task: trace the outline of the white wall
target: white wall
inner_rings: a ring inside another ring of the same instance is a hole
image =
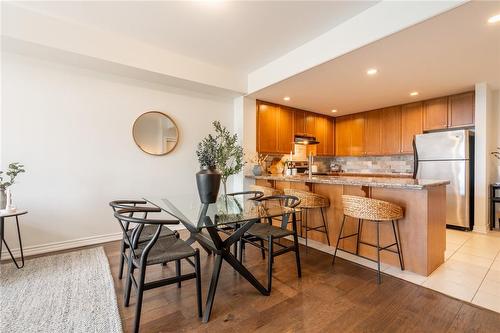
[[[475,85],[475,173],[474,206],[475,211],[474,222],[474,231],[484,233],[488,232],[489,212],[489,186],[494,180],[494,164],[491,153],[496,145],[498,127],[495,126],[495,114],[492,91],[487,83],[479,83]]]
[[[25,164],[27,171],[12,188],[14,200],[18,207],[29,209],[29,214],[22,218],[22,232],[25,248],[51,243],[119,233],[119,227],[113,217],[108,202],[115,199],[148,196],[160,197],[176,193],[196,193],[195,174],[199,169],[195,154],[196,145],[211,129],[212,120],[219,120],[231,129],[233,125],[233,103],[231,99],[200,94],[64,65],[10,53],[3,53],[2,91],[1,158],[3,168],[11,161],[18,161]],[[180,141],[174,152],[162,157],[147,155],[134,144],[131,131],[134,121],[142,112],[158,110],[171,116],[179,127]],[[12,225],[8,225],[7,239],[14,240]]]

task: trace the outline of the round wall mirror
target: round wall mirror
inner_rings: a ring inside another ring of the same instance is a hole
[[[145,152],[152,155],[165,155],[172,151],[177,145],[179,135],[177,126],[171,118],[165,114],[157,111],[151,111],[143,114],[136,119],[133,126],[133,138],[138,147]]]

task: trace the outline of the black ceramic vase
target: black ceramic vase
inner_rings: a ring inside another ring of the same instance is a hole
[[[215,203],[217,200],[221,179],[221,174],[217,170],[213,168],[203,167],[196,175],[196,181],[199,195],[201,202],[206,204]]]

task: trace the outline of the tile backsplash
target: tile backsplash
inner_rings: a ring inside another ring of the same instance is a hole
[[[335,157],[331,159],[336,163],[340,164],[344,172],[365,173],[413,173],[413,155],[394,155],[392,156],[383,156],[361,157]]]
[[[330,171],[330,166],[331,162],[340,164],[343,172],[354,173],[401,174],[411,174],[413,171],[413,155],[392,155],[390,156],[380,156],[358,157],[315,157],[314,162],[318,167],[318,172],[326,172]],[[270,166],[271,162],[274,158],[282,158],[284,155],[269,155],[266,161],[266,167]]]

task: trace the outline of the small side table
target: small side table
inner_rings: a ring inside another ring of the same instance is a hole
[[[497,191],[500,191],[500,183],[494,183],[490,185],[490,230],[491,230],[496,227],[495,226],[497,217],[496,216],[495,206],[496,204],[500,204],[500,194],[497,194]]]
[[[3,242],[9,253],[11,258],[18,269],[22,268],[24,265],[24,258],[22,244],[20,231],[19,224],[19,216],[29,213],[25,210],[18,210],[11,213],[0,213],[0,259],[1,257],[2,250],[2,246]],[[18,237],[19,244],[21,256],[21,266],[15,259],[7,243],[4,238],[4,229],[5,231],[4,225],[5,219],[9,217],[15,217],[16,221]]]

